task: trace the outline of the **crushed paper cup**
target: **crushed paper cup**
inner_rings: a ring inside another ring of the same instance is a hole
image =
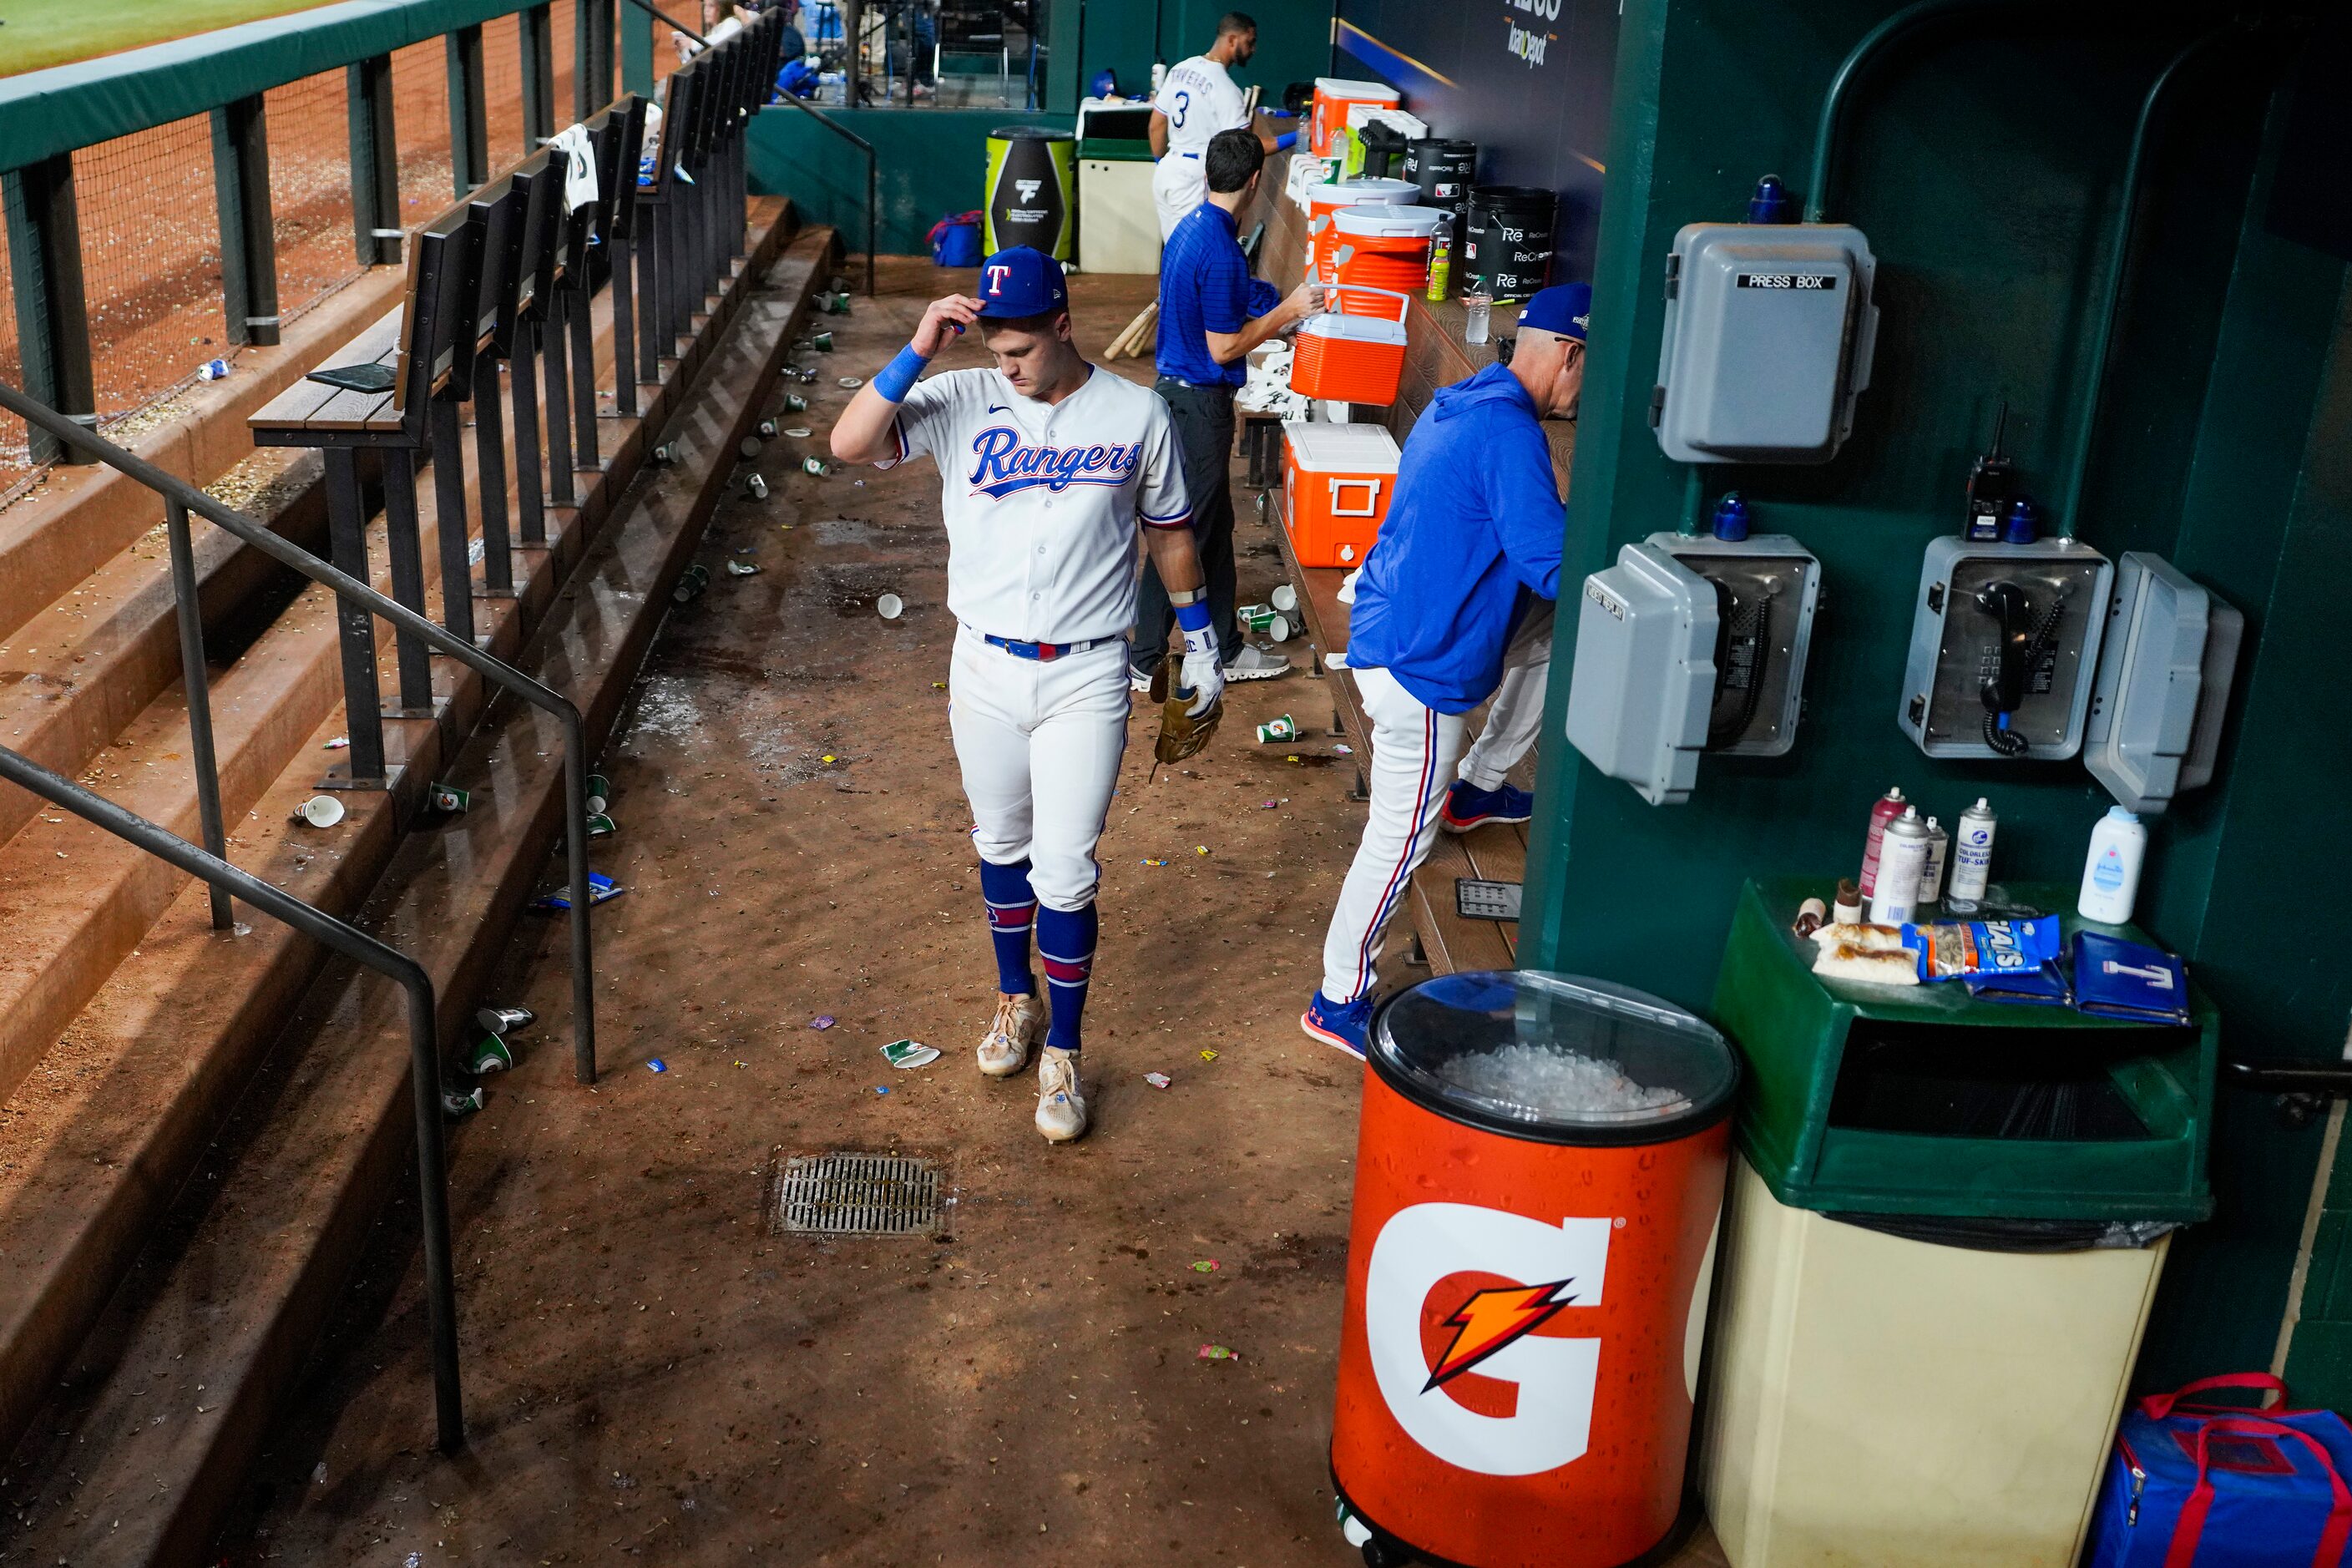
[[[304,802],[292,815],[293,819],[317,828],[331,827],[341,822],[346,815],[346,809],[341,801],[332,794],[320,794]]]

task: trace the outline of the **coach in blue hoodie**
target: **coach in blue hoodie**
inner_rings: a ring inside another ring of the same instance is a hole
[[[1527,822],[1533,802],[1505,779],[1539,731],[1564,539],[1564,512],[1540,419],[1573,416],[1580,394],[1591,287],[1573,283],[1544,289],[1528,301],[1497,363],[1437,393],[1403,446],[1394,498],[1356,584],[1347,658],[1371,729],[1370,801],[1364,835],[1340,893],[1324,948],[1324,981],[1301,1020],[1310,1037],[1363,1055],[1383,930],[1442,826],[1459,833],[1487,822]],[[1478,742],[1464,754],[1467,715],[1491,697],[1495,701]]]

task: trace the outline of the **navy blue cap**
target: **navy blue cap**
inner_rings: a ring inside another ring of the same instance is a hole
[[[1549,331],[1580,342],[1585,341],[1592,295],[1591,284],[1579,282],[1549,287],[1536,293],[1521,307],[1517,324]]]
[[[1013,319],[1041,315],[1066,306],[1068,298],[1064,270],[1055,259],[1031,247],[1022,246],[1003,249],[987,258],[981,268],[978,292],[983,319]]]

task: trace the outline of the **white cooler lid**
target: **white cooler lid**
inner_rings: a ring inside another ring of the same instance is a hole
[[[1363,205],[1404,205],[1420,194],[1414,183],[1382,177],[1322,184],[1308,189],[1309,209],[1342,209]]]
[[[1386,426],[1373,423],[1328,423],[1285,421],[1284,430],[1297,467],[1307,472],[1338,471],[1355,474],[1396,473],[1400,458],[1399,447]]]
[[[1398,90],[1383,83],[1357,79],[1319,77],[1315,79],[1315,89],[1318,96],[1333,99],[1396,102],[1400,97]]]
[[[1443,209],[1408,205],[1366,203],[1339,209],[1333,216],[1340,233],[1370,237],[1429,237],[1454,216]]]

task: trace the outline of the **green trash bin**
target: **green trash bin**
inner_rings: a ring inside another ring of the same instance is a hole
[[[1076,226],[1076,139],[1070,132],[1024,126],[1009,126],[992,131],[987,142],[983,243],[987,254],[1024,244],[1064,263],[1071,258]]]
[[[1911,1568],[2074,1563],[2164,1259],[2168,1227],[2210,1215],[2207,1148],[2218,1056],[2217,1016],[2192,987],[2189,1026],[2104,1020],[2067,1010],[1978,1002],[1957,982],[1902,988],[1823,981],[1811,972],[1816,944],[1790,931],[1800,904],[1835,879],[1747,886],[1736,912],[1711,1013],[1747,1066],[1712,1327],[1698,1464],[1701,1493],[1732,1568],[1901,1563]],[[2044,909],[2071,909],[2073,888],[2010,886],[2011,896]]]

